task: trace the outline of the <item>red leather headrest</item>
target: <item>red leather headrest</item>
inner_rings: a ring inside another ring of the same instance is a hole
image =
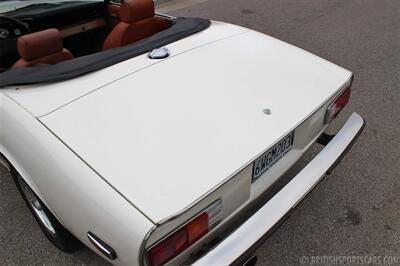
[[[154,17],[155,13],[155,9],[153,0],[125,0],[122,4],[119,13],[119,19],[124,22],[127,23],[132,23],[148,18]]]
[[[49,29],[46,30],[29,34],[19,37],[17,43],[17,48],[20,55],[22,59],[26,61],[30,61],[49,55],[63,51],[63,46],[61,37],[60,32],[56,29]]]

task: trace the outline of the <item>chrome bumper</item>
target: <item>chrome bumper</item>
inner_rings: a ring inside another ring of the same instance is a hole
[[[332,170],[346,153],[362,131],[365,123],[362,117],[354,112],[336,135],[316,157],[303,169],[283,188],[270,200],[261,208],[223,241],[213,249],[194,263],[193,265],[199,265],[203,266],[214,265],[229,265],[233,263],[255,244],[266,234],[292,209],[305,197],[324,176]]]

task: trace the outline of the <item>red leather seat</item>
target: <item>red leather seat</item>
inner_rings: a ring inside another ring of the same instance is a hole
[[[37,64],[56,64],[56,63],[74,58],[74,56],[66,49],[64,49],[60,33],[57,29],[50,29],[46,30],[29,34],[19,37],[17,41],[17,48],[21,59],[16,62],[11,68],[26,67],[31,66]]]
[[[118,14],[120,21],[113,29],[106,39],[103,45],[103,50],[123,46],[137,41],[150,36],[167,28],[169,25],[168,20],[155,16],[155,9],[153,0],[125,0],[122,4]]]

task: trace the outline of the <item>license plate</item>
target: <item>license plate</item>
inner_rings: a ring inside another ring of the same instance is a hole
[[[255,160],[253,164],[253,170],[252,183],[257,179],[263,174],[270,168],[285,155],[290,151],[293,145],[294,137],[294,131],[287,135],[272,147]]]

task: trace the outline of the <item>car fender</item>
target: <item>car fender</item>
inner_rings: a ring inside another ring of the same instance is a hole
[[[90,230],[116,251],[118,258],[112,263],[118,265],[136,265],[138,262],[140,246],[147,232],[155,225],[148,219],[83,161],[59,139],[55,136],[33,116],[6,96],[1,93],[0,102],[0,151],[57,218],[72,234],[96,253],[100,254],[88,240],[87,234]]]

